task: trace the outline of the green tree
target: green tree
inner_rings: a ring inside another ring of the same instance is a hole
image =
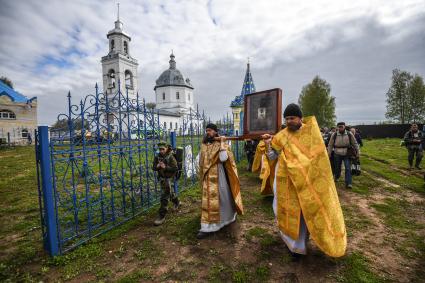
[[[409,122],[421,122],[425,120],[425,87],[424,82],[422,77],[417,74],[415,74],[409,83],[408,88],[408,104]]]
[[[52,130],[69,131],[68,122],[68,120],[66,119],[62,119],[60,120],[56,120],[56,121],[51,127]],[[72,126],[75,131],[79,131],[82,130],[82,122],[81,118],[76,118],[72,120]],[[89,123],[86,119],[85,122],[85,130],[90,130]]]
[[[146,102],[146,108],[150,110],[152,110],[156,108],[156,103],[152,102],[148,102],[147,104]]]
[[[386,117],[396,122],[404,124],[406,123],[419,122],[424,121],[425,117],[425,88],[423,78],[417,74],[413,75],[409,72],[396,69],[393,70],[391,86],[387,92],[387,108]]]
[[[322,79],[318,76],[313,78],[312,82],[308,84],[303,87],[299,97],[298,102],[302,111],[304,116],[309,116],[314,114],[320,127],[331,127],[335,125],[336,116],[335,113],[335,97],[331,96],[331,87],[329,83]]]
[[[0,76],[0,81],[1,81],[5,84],[9,86],[9,87],[13,89],[13,82],[8,78],[4,76],[2,76],[1,78]]]
[[[403,124],[408,122],[409,110],[409,106],[408,91],[409,83],[412,78],[411,74],[405,71],[402,71],[398,69],[394,69],[392,73],[392,81],[391,86],[387,92],[387,108],[386,117],[395,121]]]

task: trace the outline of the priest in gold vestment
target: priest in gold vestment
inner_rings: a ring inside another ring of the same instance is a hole
[[[332,257],[342,257],[345,253],[347,241],[344,220],[331,170],[329,159],[316,119],[312,117],[302,118],[302,112],[298,105],[290,103],[284,112],[287,127],[274,136],[263,135],[267,148],[267,155],[269,160],[277,160],[273,185],[274,197],[273,206],[280,235],[293,255],[307,254],[307,242],[310,236],[320,250]]]
[[[262,181],[260,192],[263,195],[273,195],[273,185],[275,170],[274,172],[277,159],[268,161],[267,158],[266,144],[262,139],[257,145],[253,163],[252,168],[252,173],[259,173],[259,177]]]
[[[243,214],[243,208],[239,181],[236,164],[232,153],[229,147],[225,141],[225,137],[220,137],[219,141],[215,140],[218,136],[218,130],[216,125],[209,123],[206,127],[206,134],[202,142],[199,163],[199,178],[202,189],[202,199],[201,228],[197,235],[197,239],[203,239],[227,225],[235,221],[237,214]]]

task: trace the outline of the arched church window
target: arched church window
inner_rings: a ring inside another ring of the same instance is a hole
[[[162,99],[165,100],[165,93],[162,94]]]
[[[175,122],[175,127],[176,131],[178,128],[178,124],[179,123]]]
[[[190,92],[188,95],[188,99],[190,102]]]
[[[110,50],[111,52],[114,51],[115,47],[115,41],[112,39],[110,42]]]
[[[180,97],[179,92],[176,92],[176,99],[178,100]]]
[[[128,42],[126,41],[124,41],[124,53],[127,54],[128,54]]]
[[[165,121],[164,124],[164,129],[167,129],[167,125]]]
[[[125,73],[125,86],[128,88],[132,89],[133,87],[133,78],[132,73],[128,70],[126,70]]]
[[[172,122],[170,122],[170,129],[172,129]]]
[[[111,88],[115,88],[115,72],[112,68],[110,71],[109,69],[108,76],[109,86],[107,87]]]
[[[0,110],[0,119],[16,119],[16,117],[15,113],[9,110]]]

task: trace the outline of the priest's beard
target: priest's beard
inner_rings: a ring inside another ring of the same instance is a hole
[[[302,124],[300,123],[298,124],[287,124],[287,127],[289,131],[294,132],[300,129],[300,128]]]
[[[203,139],[203,143],[205,144],[209,143],[213,143],[215,140],[213,139],[219,135],[217,134],[214,136],[205,135]]]

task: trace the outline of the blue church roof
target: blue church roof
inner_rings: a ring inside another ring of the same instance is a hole
[[[240,107],[244,105],[244,99],[245,95],[252,93],[256,91],[255,85],[250,70],[250,64],[248,61],[245,77],[240,95],[236,96],[234,100],[232,101],[230,106],[233,107]]]
[[[14,102],[19,102],[26,103],[31,101],[35,98],[29,99],[20,93],[16,91],[1,81],[0,82],[0,96],[5,95],[9,96]]]

